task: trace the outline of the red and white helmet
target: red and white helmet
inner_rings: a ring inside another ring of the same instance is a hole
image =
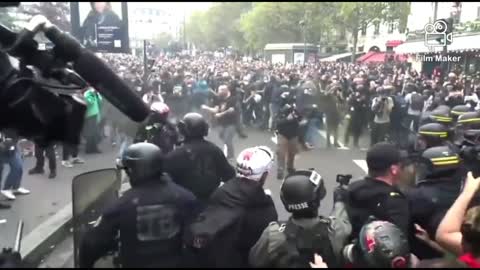
[[[167,114],[171,111],[170,110],[168,106],[168,105],[162,102],[155,102],[150,106],[151,111],[161,114]]]
[[[263,146],[255,146],[257,147],[248,148],[242,151],[239,155],[237,159],[237,164],[236,169],[238,177],[244,178],[255,181],[259,181],[264,173],[269,171],[273,164],[274,159],[274,155],[270,148]]]

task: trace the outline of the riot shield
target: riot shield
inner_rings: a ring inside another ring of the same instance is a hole
[[[74,259],[75,267],[79,267],[79,246],[86,232],[92,227],[94,223],[99,217],[105,208],[109,206],[118,199],[121,185],[121,175],[119,171],[115,169],[103,169],[82,174],[75,177],[72,182],[72,204],[74,252]]]

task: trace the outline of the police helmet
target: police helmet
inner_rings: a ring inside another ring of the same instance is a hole
[[[471,107],[466,105],[457,105],[451,109],[451,114],[454,118],[455,122],[458,118],[458,117],[464,114],[472,111]]]
[[[320,205],[320,201],[325,197],[326,193],[324,182],[320,174],[313,170],[298,170],[288,175],[283,181],[280,191],[280,198],[286,210],[291,213],[316,213]]]
[[[154,144],[142,142],[130,145],[123,153],[121,160],[121,169],[124,169],[129,177],[131,186],[135,186],[141,182],[148,181],[153,177],[160,175],[163,171],[163,155],[161,149]]]
[[[459,116],[457,122],[457,126],[460,127],[465,130],[472,129],[480,129],[480,113],[478,112],[468,112]]]
[[[423,125],[419,127],[417,145],[417,150],[424,150],[431,147],[437,146],[441,146],[444,142],[448,140],[449,136],[449,129],[444,125],[437,123],[429,123]]]
[[[435,146],[437,147],[432,147],[426,150],[422,153],[421,158],[417,166],[417,175],[419,180],[430,179],[441,177],[451,176],[461,167],[462,163],[458,151],[452,147],[448,146]]]
[[[443,124],[447,126],[451,124],[453,120],[450,114],[450,109],[447,105],[441,105],[437,107],[437,108],[430,112],[424,114],[421,119],[420,121],[420,125],[426,124],[429,123],[438,123]]]
[[[361,255],[368,267],[375,268],[408,268],[410,264],[410,250],[407,238],[403,232],[395,225],[389,222],[376,220],[365,224],[362,228],[359,235],[359,244]]]
[[[208,135],[209,126],[201,114],[195,113],[187,113],[183,118],[178,124],[179,132],[186,138],[202,138]]]

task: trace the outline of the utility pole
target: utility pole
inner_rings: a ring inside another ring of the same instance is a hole
[[[146,81],[148,77],[148,65],[147,48],[147,40],[144,40],[143,45],[143,57],[144,71],[143,82],[145,86],[147,82]]]

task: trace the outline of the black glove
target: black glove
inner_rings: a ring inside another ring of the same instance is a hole
[[[334,196],[334,203],[338,202],[342,202],[346,203],[348,198],[348,191],[345,187],[341,186],[338,186],[334,191],[333,198]]]
[[[1,254],[0,255],[0,268],[22,268],[22,259],[20,253],[16,252],[14,252],[10,249],[3,249]]]

